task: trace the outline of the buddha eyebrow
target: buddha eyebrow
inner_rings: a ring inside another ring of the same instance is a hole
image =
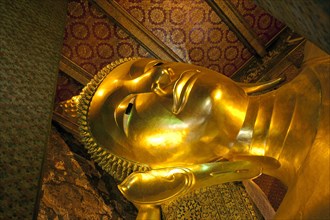
[[[126,109],[125,114],[129,115],[133,107],[133,103],[129,103]]]

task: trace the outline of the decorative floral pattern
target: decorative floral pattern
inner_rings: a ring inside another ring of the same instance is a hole
[[[84,69],[91,74],[95,74],[106,65],[121,58],[136,56],[143,57],[151,57],[151,55],[140,45],[130,37],[119,27],[106,17],[106,15],[92,4],[83,0],[79,1],[70,1],[68,4],[68,20],[65,32],[62,54]],[[140,9],[138,7],[132,10],[136,15]],[[144,17],[140,19],[143,21]]]
[[[60,102],[65,101],[80,93],[83,87],[83,85],[82,85],[69,76],[64,73],[60,71],[58,77],[57,81],[56,94],[55,101],[55,105]]]
[[[230,0],[235,9],[242,15],[246,22],[250,25],[251,29],[255,32],[263,44],[267,44],[273,39],[275,35],[279,33],[285,26],[284,24],[277,20],[268,13],[266,13],[263,9],[259,7],[251,0]]]
[[[241,183],[228,183],[224,184],[216,185],[210,187],[206,187],[192,192],[166,204],[162,205],[163,219],[176,219],[180,220],[187,219],[201,219],[205,220],[222,219],[228,220],[229,219],[261,219],[261,215],[253,205],[253,203],[250,199]]]
[[[173,1],[169,0],[161,1],[144,1],[138,2],[130,0],[117,0],[117,2],[164,43],[183,59],[184,61],[203,66],[230,76],[248,60],[252,55],[244,46],[233,32],[229,30],[228,26],[218,17],[205,1]]]

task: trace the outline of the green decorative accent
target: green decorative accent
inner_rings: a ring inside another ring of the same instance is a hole
[[[79,130],[82,137],[82,141],[87,149],[92,158],[107,172],[112,176],[119,182],[123,181],[127,176],[133,172],[140,171],[146,171],[151,169],[148,165],[135,162],[126,159],[113,154],[97,143],[93,137],[89,126],[88,119],[88,110],[93,97],[98,87],[110,72],[115,68],[123,63],[133,60],[140,59],[138,58],[124,58],[111,63],[98,72],[95,76],[86,86],[82,91],[80,95],[77,100],[78,104],[78,118]]]

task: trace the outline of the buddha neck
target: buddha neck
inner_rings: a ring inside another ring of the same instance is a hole
[[[302,73],[296,79],[277,90],[262,95],[250,97],[245,119],[236,139],[234,146],[236,152],[245,154],[271,157],[278,160],[282,166],[278,169],[274,170],[264,170],[264,173],[271,175],[281,180],[287,184],[292,183],[295,175],[303,163],[311,148],[317,131],[319,111],[321,102],[320,85],[317,75]]]

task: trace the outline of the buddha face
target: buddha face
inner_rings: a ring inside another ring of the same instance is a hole
[[[244,91],[228,78],[216,72],[195,65],[180,63],[174,63],[149,59],[140,59],[126,62],[114,68],[101,83],[92,99],[89,111],[88,118],[92,134],[97,143],[112,153],[129,160],[147,164],[153,168],[209,162],[223,158],[230,152],[230,148],[243,122],[247,101]]]

